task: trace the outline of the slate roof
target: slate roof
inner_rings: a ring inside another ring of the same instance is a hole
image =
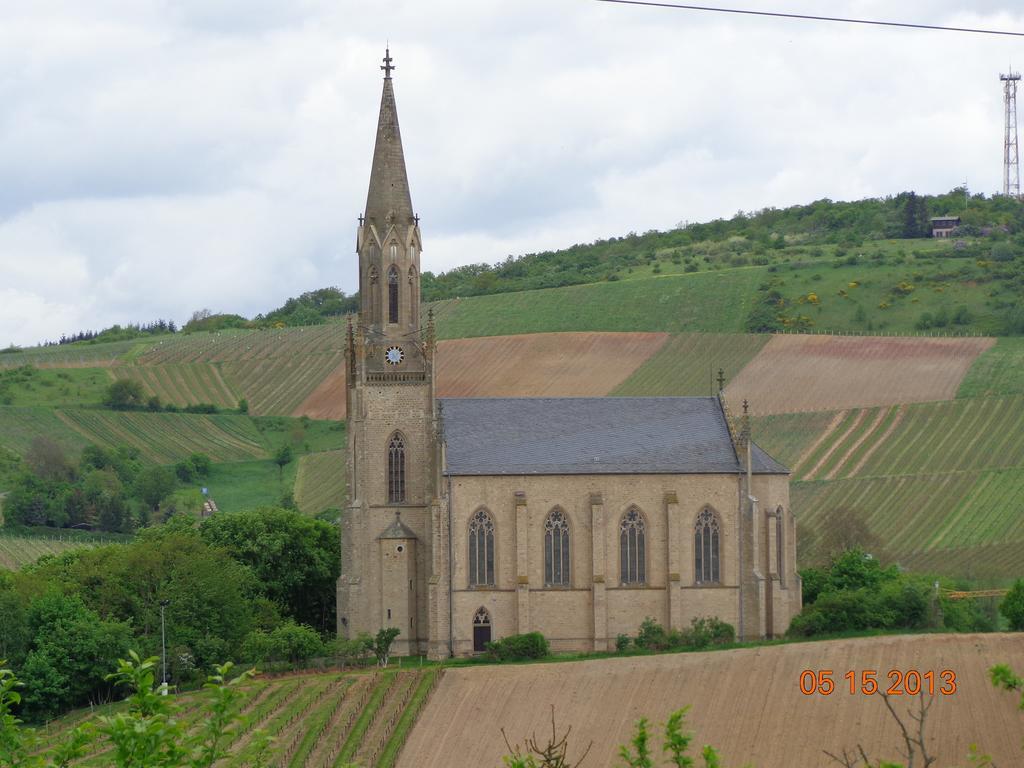
[[[690,397],[634,398],[604,397],[600,398],[440,398],[441,416],[447,450],[446,475],[594,474],[715,474],[739,472],[740,468],[724,416],[717,397]],[[788,470],[755,445],[752,454],[755,474],[788,474]]]

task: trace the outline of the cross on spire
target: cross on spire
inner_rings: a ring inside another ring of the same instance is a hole
[[[386,54],[383,60],[385,64],[379,68],[385,72],[385,79],[391,79],[391,72],[397,68],[391,64],[393,60],[391,56],[390,58],[389,48],[386,48]]]
[[[717,380],[718,382],[718,389],[720,393],[724,390],[725,378],[724,369],[720,368],[719,367]]]

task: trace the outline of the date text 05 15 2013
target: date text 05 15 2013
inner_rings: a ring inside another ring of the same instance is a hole
[[[951,695],[957,692],[957,676],[953,670],[929,671],[891,669],[884,673],[872,669],[847,671],[838,678],[839,673],[831,669],[813,670],[808,669],[801,672],[799,680],[800,691],[805,695],[830,695],[841,689],[852,695],[860,694],[871,695],[881,692],[890,695],[917,695],[923,692],[930,694]]]

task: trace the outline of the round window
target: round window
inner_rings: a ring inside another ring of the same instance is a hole
[[[398,545],[397,547],[397,551],[398,553],[402,553],[404,550],[404,546],[402,545]]]

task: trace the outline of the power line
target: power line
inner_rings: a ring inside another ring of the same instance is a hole
[[[927,30],[1009,36],[1024,37],[1024,32],[1015,32],[975,28],[953,27],[923,24],[834,17],[728,8],[713,7],[662,2],[654,2],[650,0],[597,0],[598,2],[688,10],[791,19],[818,21]]]

